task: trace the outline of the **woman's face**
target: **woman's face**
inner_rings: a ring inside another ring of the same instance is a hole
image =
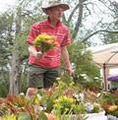
[[[62,9],[64,8],[58,7],[52,7],[54,8],[50,8],[48,11],[48,13],[49,17],[50,17],[55,20],[60,20],[60,19],[63,15],[64,10]]]

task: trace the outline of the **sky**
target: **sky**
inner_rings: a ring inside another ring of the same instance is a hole
[[[10,7],[15,6],[15,2],[17,1],[14,0],[0,0],[0,11],[1,13],[5,11]]]

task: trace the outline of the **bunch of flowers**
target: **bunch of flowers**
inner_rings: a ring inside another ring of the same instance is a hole
[[[58,46],[58,41],[57,43],[56,38],[57,37],[46,34],[41,34],[37,36],[34,41],[34,45],[37,47],[41,47],[40,48],[42,52],[46,52],[51,49],[55,47],[57,44]]]

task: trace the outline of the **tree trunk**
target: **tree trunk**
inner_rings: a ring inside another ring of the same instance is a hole
[[[11,65],[10,78],[10,87],[9,94],[19,94],[19,88],[20,74],[20,61],[18,57],[18,55],[15,50],[14,52],[13,50],[12,54]]]
[[[79,0],[79,5],[78,3],[79,7],[79,10],[78,15],[79,13],[77,20],[77,22],[76,22],[73,35],[72,34],[73,39],[76,38],[77,34],[79,31],[80,26],[81,24],[83,13],[83,3],[84,1],[83,0]]]
[[[18,9],[17,9],[15,21],[15,26],[16,30],[15,33],[15,37],[14,44],[12,52],[11,66],[10,77],[10,85],[9,94],[19,94],[19,87],[20,89],[19,85],[20,86],[19,82],[20,84],[19,80],[20,82],[20,64],[21,66],[19,53],[18,46],[18,41],[17,43],[18,39],[18,35],[21,31],[21,8],[20,8]]]

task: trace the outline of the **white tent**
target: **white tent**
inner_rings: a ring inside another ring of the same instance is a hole
[[[108,85],[107,78],[109,74],[109,70],[110,68],[114,68],[118,67],[118,43],[112,43],[114,44],[109,44],[101,46],[90,48],[89,48],[92,52],[93,55],[93,59],[94,63],[95,63],[100,66],[103,70],[104,83],[104,87],[106,91],[108,89]]]

